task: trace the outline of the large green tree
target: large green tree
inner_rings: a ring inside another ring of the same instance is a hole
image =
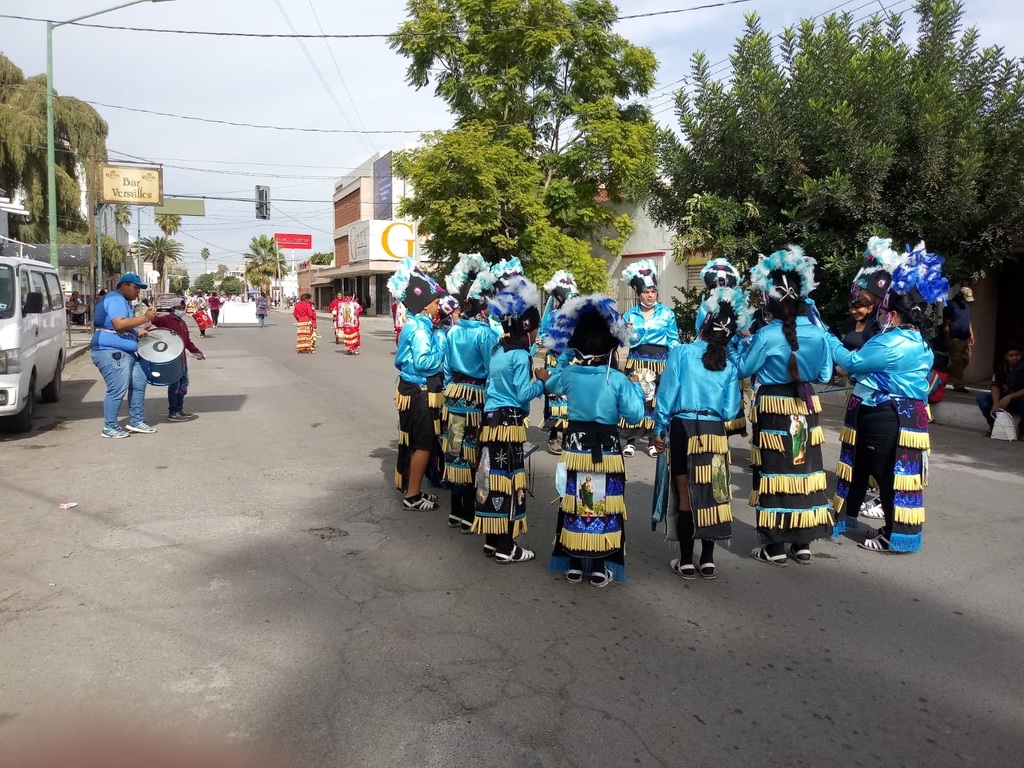
[[[208,294],[217,288],[217,280],[214,274],[210,273],[204,273],[196,278],[191,287],[193,291],[202,291]]]
[[[918,25],[916,43],[908,43],[902,16],[882,13],[856,26],[850,14],[828,16],[822,21],[806,20],[781,32],[779,55],[774,54],[774,36],[762,28],[757,15],[750,15],[731,57],[732,70],[723,81],[715,78],[704,54],[693,56],[691,89],[678,93],[679,136],[665,131],[659,142],[660,181],[652,186],[655,218],[678,229],[678,255],[715,251],[748,266],[758,255],[797,241],[819,260],[819,299],[833,320],[840,315],[845,294],[867,239],[874,234],[892,236],[898,245],[922,239],[947,258],[946,273],[954,280],[969,279],[1010,256],[1013,241],[1024,229],[1024,71],[1019,60],[1005,57],[1000,48],[979,48],[977,29],[962,30],[963,8],[956,0],[919,0],[915,7]]]
[[[219,286],[219,292],[228,296],[236,296],[241,294],[245,291],[245,286],[241,279],[230,274],[222,280]]]
[[[183,246],[178,242],[170,238],[162,236],[157,236],[149,238],[144,238],[139,242],[140,253],[144,260],[152,263],[154,271],[159,272],[161,282],[167,277],[167,270],[168,266],[177,262],[183,253]]]
[[[23,72],[11,60],[0,54],[0,187],[12,194],[23,196],[25,206],[31,214],[27,219],[12,217],[12,235],[22,241],[37,243],[48,242],[46,96],[46,78],[42,75],[25,78]],[[100,162],[106,161],[107,124],[91,106],[75,98],[54,94],[56,188],[58,228],[62,232],[84,232],[88,225],[81,213],[82,190],[86,187],[89,156]]]
[[[280,252],[274,238],[264,235],[252,236],[247,252],[242,255],[246,261],[244,276],[249,283],[258,289],[269,293],[272,282],[278,277],[286,275],[288,271],[288,266]]]
[[[415,194],[401,203],[399,214],[420,219],[420,230],[430,236],[425,247],[433,259],[447,268],[461,252],[477,252],[491,260],[519,254],[530,277],[544,281],[559,267],[572,270],[583,289],[605,289],[607,280],[605,262],[591,253],[591,242],[596,239],[615,254],[632,228],[630,217],[619,215],[602,202],[634,198],[653,178],[654,129],[649,113],[632,99],[650,92],[657,64],[650,50],[635,46],[611,31],[618,9],[607,0],[526,0],[484,3],[477,0],[408,0],[408,18],[391,38],[391,47],[408,59],[407,81],[418,89],[433,84],[435,93],[448,104],[456,124],[452,130],[427,136],[425,147],[397,155],[396,174],[411,181]]]

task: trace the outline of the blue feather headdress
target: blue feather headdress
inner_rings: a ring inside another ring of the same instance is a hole
[[[560,353],[565,349],[576,330],[581,318],[590,313],[595,313],[603,319],[610,333],[618,342],[619,347],[628,344],[629,329],[617,311],[615,301],[607,296],[596,293],[591,295],[578,296],[568,299],[561,309],[556,311],[551,324],[545,333],[544,346],[556,354]]]
[[[637,294],[649,288],[653,288],[657,289],[657,270],[654,262],[648,259],[643,259],[630,264],[623,270],[621,278],[622,282],[632,287]]]
[[[708,289],[713,289],[717,287],[736,287],[740,281],[740,274],[731,263],[723,258],[717,258],[707,263],[700,273],[700,277]]]
[[[508,321],[522,317],[532,310],[538,311],[540,300],[540,294],[535,284],[524,277],[516,275],[508,279],[505,284],[488,302],[488,306],[492,315],[504,325]]]
[[[762,257],[750,271],[751,286],[770,297],[780,300],[787,298],[804,299],[818,286],[813,277],[816,260],[806,255],[799,245],[790,245],[787,249],[777,251],[766,257]],[[787,272],[798,276],[800,284],[799,289],[792,287],[785,276]],[[780,281],[776,282],[771,276],[775,272],[782,273]]]
[[[400,262],[395,272],[387,283],[390,292],[399,302],[403,303],[411,314],[418,314],[429,305],[432,301],[445,295],[444,289],[432,278],[419,269],[412,258],[406,258]]]
[[[506,282],[515,277],[525,277],[525,273],[522,265],[518,257],[513,257],[509,259],[503,259],[491,267],[491,271],[495,279],[497,289],[500,290]]]
[[[479,300],[492,296],[496,288],[497,281],[492,271],[489,269],[484,271],[479,272],[470,287],[467,294],[469,298]]]
[[[490,269],[485,259],[478,254],[460,254],[459,260],[451,272],[445,279],[445,284],[448,292],[454,295],[462,295],[474,281],[477,275]]]
[[[943,276],[942,269],[944,258],[934,253],[929,252],[922,240],[913,250],[908,243],[906,251],[892,271],[891,290],[896,293],[907,294],[916,291],[927,303],[945,302],[950,288],[948,279]]]
[[[720,287],[713,290],[708,298],[703,301],[701,305],[706,314],[703,323],[702,328],[717,321],[722,314],[730,314],[736,319],[736,333],[748,330],[753,320],[753,311],[749,305],[747,293],[739,288]]]

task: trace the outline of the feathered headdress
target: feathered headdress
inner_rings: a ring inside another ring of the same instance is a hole
[[[390,292],[399,302],[403,303],[409,312],[413,314],[419,314],[433,301],[446,294],[444,289],[434,280],[419,269],[412,258],[407,258],[400,262],[396,271],[387,284]]]
[[[460,254],[459,259],[452,271],[445,279],[445,285],[448,292],[454,296],[463,297],[480,272],[489,271],[489,266],[482,256],[478,254]]]
[[[572,274],[564,270],[557,270],[552,277],[543,287],[546,293],[556,295],[560,295],[563,301],[579,293],[578,287]]]
[[[803,249],[797,245],[790,245],[787,249],[777,251],[766,257],[761,257],[758,262],[750,271],[751,284],[753,288],[775,299],[782,300],[787,298],[800,299],[806,298],[817,286],[814,277],[815,259],[805,255]],[[793,275],[799,285],[794,285]]]
[[[888,290],[891,279],[891,271],[898,263],[901,257],[891,246],[891,238],[871,237],[868,242],[867,249],[864,253],[864,262],[854,279],[851,289],[851,299],[855,299],[861,290],[865,290],[881,299]]]
[[[518,257],[513,257],[509,259],[503,259],[491,267],[491,271],[494,276],[496,283],[496,289],[500,291],[506,282],[510,280],[514,277],[524,277],[525,275],[523,267]]]
[[[709,297],[703,301],[701,306],[704,316],[701,331],[708,327],[724,332],[728,337],[748,329],[753,321],[753,311],[748,302],[747,294],[741,288],[719,287],[714,289]],[[735,321],[735,330],[730,330],[729,325],[730,319]]]
[[[528,332],[538,328],[540,320],[539,306],[540,302],[540,293],[535,284],[524,277],[516,275],[507,279],[504,285],[487,303],[492,315],[498,320],[506,331],[517,334]]]
[[[942,274],[942,266],[944,258],[934,253],[928,252],[923,240],[913,250],[908,243],[906,251],[892,271],[891,291],[900,294],[911,294],[915,292],[927,303],[945,302],[950,288],[949,281]]]
[[[701,271],[700,276],[708,289],[712,290],[718,287],[736,287],[740,281],[740,274],[731,263],[723,258],[717,258],[708,262]]]
[[[623,270],[621,279],[623,283],[633,288],[635,292],[639,294],[644,290],[650,288],[657,288],[657,272],[655,264],[651,260],[643,259],[629,265]]]
[[[544,346],[556,354],[568,347],[590,355],[605,354],[615,347],[627,345],[630,333],[627,326],[617,311],[615,301],[607,296],[595,293],[568,299],[561,309],[556,311],[544,339]]]
[[[468,298],[479,300],[484,299],[492,295],[496,289],[496,285],[497,281],[492,271],[489,269],[484,271],[479,272],[475,279],[469,288],[467,294]]]
[[[456,311],[460,308],[460,302],[453,296],[449,294],[441,297],[439,303],[439,314],[443,317],[451,316]]]

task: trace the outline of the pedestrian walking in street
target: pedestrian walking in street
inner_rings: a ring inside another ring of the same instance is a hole
[[[258,323],[261,328],[265,327],[265,325],[269,312],[269,302],[265,292],[261,292],[255,300],[255,311]]]
[[[803,566],[811,563],[810,543],[833,533],[833,520],[825,493],[826,479],[820,450],[825,438],[819,423],[821,405],[812,384],[827,382],[832,376],[833,362],[824,331],[808,317],[807,295],[815,288],[814,261],[795,245],[760,260],[751,270],[751,287],[764,295],[767,312],[772,319],[749,340],[740,365],[740,376],[756,375],[758,387],[755,397],[751,457],[753,476],[750,504],[757,509],[757,530],[761,545],[750,553],[756,561],[776,566],[786,566],[787,555]]]
[[[335,297],[329,305],[328,310],[332,317],[332,321],[335,345],[340,345],[342,341],[341,324],[340,320],[339,307],[346,297],[342,291],[338,291]]]
[[[104,422],[102,438],[125,438],[132,432],[143,434],[154,434],[157,430],[145,422],[144,401],[147,382],[146,376],[137,360],[138,338],[147,334],[144,328],[156,317],[156,310],[151,308],[139,316],[134,315],[130,302],[137,300],[141,289],[149,288],[135,273],[125,273],[119,279],[115,290],[108,292],[96,306],[93,320],[94,332],[90,347],[92,360],[102,375],[106,386],[103,408]],[[127,394],[130,420],[123,430],[117,421],[120,407]]]
[[[965,386],[964,373],[971,360],[971,354],[975,339],[972,326],[970,305],[974,300],[972,289],[966,286],[961,288],[956,297],[949,301],[943,312],[942,334],[949,359],[949,378],[956,392],[968,392]]]
[[[600,588],[625,579],[625,491],[626,477],[619,436],[619,419],[635,424],[644,416],[645,394],[635,374],[628,378],[617,369],[616,350],[628,344],[629,330],[615,308],[614,300],[598,293],[568,299],[552,318],[544,345],[559,361],[544,386],[546,392],[567,398],[568,411],[560,462],[565,471],[565,488],[560,502],[550,569],[564,574],[569,583],[580,583],[586,574],[591,585]]]
[[[304,293],[293,309],[293,314],[297,327],[296,352],[302,354],[315,354],[316,341],[317,319],[316,311],[311,302],[311,294]]]
[[[627,374],[636,373],[645,391],[646,401],[644,417],[637,423],[620,422],[626,440],[623,456],[630,457],[634,455],[636,441],[641,438],[650,440],[654,426],[653,413],[658,382],[668,357],[669,350],[680,343],[677,321],[673,311],[658,301],[657,273],[653,261],[645,259],[630,265],[622,272],[622,281],[634,289],[639,302],[624,313],[624,320],[630,329],[630,347],[625,367]],[[653,457],[657,455],[654,445],[650,442],[647,453]]]
[[[540,295],[535,284],[520,275],[499,280],[503,286],[488,303],[490,313],[500,321],[505,334],[494,349],[489,364],[481,437],[482,453],[478,473],[475,518],[471,532],[485,535],[485,555],[494,556],[499,563],[517,563],[534,559],[536,553],[515,543],[516,538],[527,531],[526,510],[527,478],[525,464],[526,419],[529,415],[530,401],[544,394],[543,383],[548,377],[547,371],[539,369],[533,379],[531,350],[540,324]]]
[[[444,356],[444,431],[443,448],[445,459],[444,479],[450,488],[449,527],[460,528],[463,533],[470,534],[475,516],[474,481],[479,459],[479,437],[490,358],[499,336],[487,322],[487,301],[493,293],[494,279],[487,264],[480,255],[462,255],[454,270],[446,277],[446,289],[459,300],[462,310],[461,316],[447,334]]]
[[[837,533],[854,527],[871,476],[878,484],[885,522],[881,528],[869,532],[861,547],[875,552],[914,552],[920,549],[925,512],[922,493],[926,477],[925,453],[929,450],[927,395],[929,389],[928,378],[934,354],[920,333],[928,304],[946,299],[950,285],[941,273],[942,258],[928,252],[923,241],[912,252],[901,254],[893,252],[882,257],[884,267],[891,275],[891,282],[878,310],[880,332],[867,341],[859,351],[849,351],[834,335],[826,337],[838,364],[856,377],[856,386],[848,404],[843,431],[843,445],[836,471],[838,482],[834,505],[837,513],[845,513],[837,522]]]
[[[537,339],[539,345],[545,348],[545,368],[550,374],[557,367],[558,356],[546,347],[547,332],[554,320],[556,312],[562,308],[567,300],[577,295],[579,291],[572,273],[559,269],[544,286],[544,290],[549,294]],[[568,423],[568,403],[566,397],[561,395],[554,395],[549,392],[544,399],[544,426],[549,429],[547,446],[549,454],[558,455],[562,454],[564,432]]]
[[[431,511],[439,508],[436,495],[421,491],[423,480],[429,474],[442,475],[440,440],[443,399],[443,352],[434,332],[433,319],[444,291],[435,281],[420,270],[411,259],[405,259],[388,282],[389,291],[408,309],[408,317],[400,334],[394,363],[400,375],[394,399],[399,415],[398,455],[394,480],[397,489],[403,492],[403,509]]]
[[[669,451],[668,463],[675,491],[676,510],[674,530],[666,529],[667,539],[677,538],[681,556],[670,563],[671,571],[684,580],[695,580],[698,570],[693,561],[695,540],[702,540],[702,549],[699,561],[699,574],[704,580],[717,577],[714,555],[716,540],[729,540],[732,534],[731,489],[729,467],[728,425],[741,407],[739,370],[729,358],[730,341],[750,326],[752,314],[743,291],[732,287],[716,287],[700,307],[702,325],[696,342],[673,348],[663,373],[655,413],[655,445],[659,452]]]
[[[192,353],[198,361],[205,360],[205,354],[191,341],[188,326],[184,318],[186,314],[186,302],[182,297],[177,305],[168,309],[166,313],[158,315],[153,321],[154,326],[172,331],[184,341],[185,349],[182,354],[183,365],[182,376],[176,381],[169,384],[167,388],[168,398],[168,421],[177,422],[190,421],[198,417],[194,414],[186,412],[184,408],[184,400],[189,388],[188,354]]]
[[[1006,411],[1022,418],[1021,423],[1018,427],[1018,440],[1024,433],[1024,366],[1023,362],[1024,346],[1018,343],[1012,343],[1007,347],[1002,363],[993,375],[989,392],[977,395],[977,403],[988,425],[986,436],[991,437],[995,421],[995,412]]]
[[[186,312],[192,316],[198,326],[200,333],[200,338],[206,338],[206,330],[214,324],[208,313],[209,303],[207,299],[202,291],[196,291],[194,295],[186,303]]]
[[[220,314],[224,301],[217,291],[213,291],[209,298],[209,309],[213,327],[216,328],[219,326],[219,320]]]

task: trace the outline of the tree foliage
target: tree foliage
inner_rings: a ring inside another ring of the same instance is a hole
[[[617,12],[610,0],[530,0],[484,3],[477,0],[408,0],[409,17],[391,38],[391,46],[408,59],[407,81],[419,89],[433,84],[435,93],[447,103],[456,121],[453,130],[428,136],[425,147],[399,154],[394,164],[398,175],[411,181],[415,194],[401,203],[399,214],[419,218],[421,231],[430,235],[426,248],[432,259],[447,268],[462,252],[476,252],[491,260],[520,255],[529,276],[546,281],[556,268],[570,269],[584,290],[606,288],[605,262],[590,253],[590,241],[611,228],[606,245],[614,248],[623,241],[617,228],[627,222],[598,199],[630,199],[646,188],[653,176],[654,129],[648,110],[629,101],[651,89],[657,64],[650,50],[634,46],[611,31]]]
[[[155,223],[167,237],[171,237],[180,230],[182,221],[182,215],[157,213],[154,216]]]
[[[210,273],[205,273],[198,276],[192,284],[193,291],[202,291],[207,294],[216,289],[216,278],[214,274]]]
[[[1012,243],[1024,228],[1024,71],[1019,60],[1007,58],[999,47],[980,48],[977,29],[962,30],[963,6],[954,0],[919,0],[917,43],[907,44],[901,15],[878,15],[855,27],[850,14],[828,16],[819,24],[810,19],[784,30],[778,39],[781,51],[776,57],[771,36],[752,13],[731,57],[732,71],[728,84],[714,79],[704,54],[692,57],[692,92],[680,91],[676,100],[680,136],[661,134],[658,154],[664,180],[654,185],[652,209],[657,221],[677,227],[677,257],[711,249],[747,267],[757,256],[796,241],[819,260],[819,304],[823,299],[833,319],[839,313],[860,254],[871,234],[890,236],[898,243],[924,241],[946,257],[946,273],[954,280],[969,279],[1010,256]]]
[[[167,277],[167,269],[169,265],[177,262],[183,253],[183,246],[171,238],[160,236],[144,238],[139,243],[140,253],[144,260],[152,263],[154,272],[159,273],[161,282]]]
[[[11,60],[0,54],[0,186],[13,194],[21,194],[31,215],[27,219],[12,217],[12,236],[27,242],[49,242],[47,194],[46,78],[43,74],[28,78]],[[65,232],[82,232],[88,228],[81,212],[82,190],[85,186],[90,155],[100,162],[106,161],[107,124],[91,106],[77,99],[54,93],[56,187],[58,229]]]
[[[190,284],[190,280],[189,276],[185,275],[183,276],[178,276],[171,279],[169,288],[170,292],[177,294],[183,294],[187,292]]]
[[[314,265],[323,266],[328,266],[333,264],[335,256],[334,252],[316,252],[310,258],[310,263]]]
[[[259,290],[269,293],[272,282],[280,276],[286,275],[289,269],[274,239],[266,235],[252,236],[247,252],[242,256],[246,261],[244,272],[245,277],[248,282]]]
[[[245,286],[241,279],[233,275],[229,275],[221,281],[219,288],[220,293],[230,296],[234,296],[242,294],[245,290]]]

